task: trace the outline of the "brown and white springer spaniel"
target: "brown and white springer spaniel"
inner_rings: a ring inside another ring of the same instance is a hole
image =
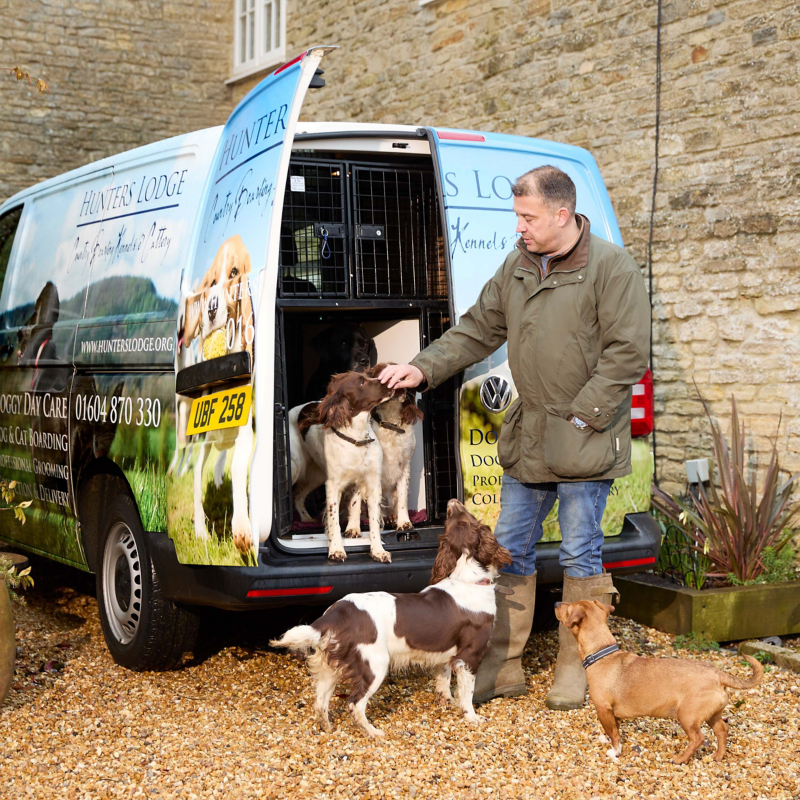
[[[315,623],[294,627],[271,645],[309,653],[308,663],[316,691],[315,711],[322,728],[330,731],[329,703],[338,682],[346,681],[351,689],[347,704],[358,723],[369,736],[383,735],[366,719],[366,704],[381,685],[389,669],[401,669],[413,664],[436,669],[435,690],[440,702],[454,703],[464,712],[467,723],[482,723],[472,704],[475,675],[489,643],[496,611],[494,582],[500,567],[511,564],[511,554],[498,544],[490,529],[476,520],[457,499],[448,502],[447,516],[431,578],[431,585],[416,595],[375,592],[348,595],[331,606]],[[452,670],[456,673],[457,685],[455,701],[450,688]]]
[[[376,406],[391,399],[395,392],[377,379],[364,374],[351,371],[332,376],[326,395],[320,403],[310,403],[292,409],[289,414],[290,447],[295,504],[302,521],[311,520],[305,508],[305,499],[312,490],[325,483],[326,497],[325,525],[329,543],[328,559],[342,562],[347,558],[342,540],[339,511],[342,494],[351,486],[358,502],[351,504],[346,536],[361,537],[360,518],[361,497],[365,499],[368,507],[370,552],[374,560],[387,563],[392,559],[381,543],[381,476],[383,452],[371,426],[371,413]]]
[[[395,522],[397,531],[413,530],[413,525],[409,519],[408,502],[412,460],[416,447],[415,425],[424,418],[423,412],[417,407],[414,389],[396,393],[392,399],[376,407],[372,412],[373,428],[383,450],[383,464],[381,477],[383,504],[387,512],[386,519]],[[381,363],[370,369],[368,375],[378,378],[387,364]]]

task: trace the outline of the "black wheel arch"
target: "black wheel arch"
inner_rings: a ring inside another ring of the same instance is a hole
[[[80,483],[76,490],[78,518],[82,543],[90,571],[96,573],[100,562],[101,554],[100,550],[104,521],[107,517],[109,504],[118,493],[123,492],[130,496],[139,514],[138,506],[131,487],[121,468],[109,458],[93,459],[92,465],[81,475]]]

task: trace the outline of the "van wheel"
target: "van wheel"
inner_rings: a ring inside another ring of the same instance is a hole
[[[184,652],[192,649],[196,641],[200,616],[185,608],[177,606],[163,596],[150,556],[134,500],[126,494],[120,494],[111,503],[106,516],[105,535],[101,537],[96,579],[99,614],[106,643],[115,661],[126,668],[136,671],[163,671],[173,669]]]

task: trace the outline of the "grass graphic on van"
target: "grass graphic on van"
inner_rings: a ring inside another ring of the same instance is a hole
[[[222,484],[218,489],[214,482],[214,468],[217,452],[213,450],[203,469],[202,482],[204,498],[203,502],[209,538],[199,540],[195,535],[193,517],[194,500],[193,481],[195,455],[188,470],[182,475],[173,475],[170,479],[169,492],[166,499],[167,516],[169,521],[169,533],[174,542],[178,559],[181,563],[241,566],[257,566],[257,559],[252,551],[243,556],[233,543],[231,527],[232,490],[230,476],[230,464],[233,452],[228,452]]]

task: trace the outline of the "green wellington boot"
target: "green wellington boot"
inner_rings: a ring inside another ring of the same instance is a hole
[[[569,710],[581,708],[585,703],[587,680],[578,651],[576,639],[566,626],[559,622],[559,650],[556,662],[553,684],[546,698],[546,707],[552,710]],[[562,601],[569,603],[585,600],[597,600],[611,604],[619,595],[613,585],[611,575],[607,573],[585,578],[572,578],[564,573]]]
[[[526,693],[525,677],[521,664],[521,656],[531,631],[535,604],[536,573],[530,576],[523,576],[501,573],[496,583],[501,587],[513,590],[513,594],[497,593],[497,610],[489,647],[482,660],[476,675],[473,700],[476,705],[497,697],[511,697]]]

